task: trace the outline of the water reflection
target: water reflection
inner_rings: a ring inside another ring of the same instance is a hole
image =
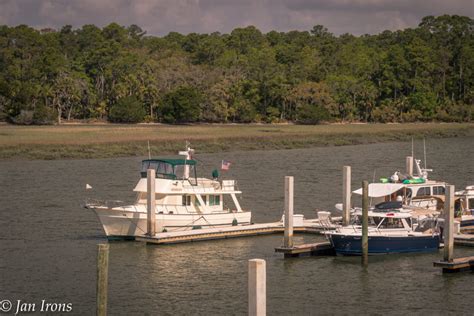
[[[465,314],[471,311],[470,301],[465,297],[474,290],[471,272],[443,277],[440,270],[432,267],[432,262],[442,257],[443,253],[370,257],[367,272],[361,267],[360,258],[340,257],[285,259],[273,250],[283,242],[280,235],[265,236],[165,246],[148,246],[138,243],[112,243],[110,255],[109,309],[111,315],[158,314],[222,314],[245,315],[247,310],[247,259],[262,258],[267,260],[268,315],[307,314],[323,314],[448,313]],[[87,194],[105,199],[134,200],[132,189],[138,177],[140,157],[96,160],[40,161],[23,162],[20,169],[17,162],[0,162],[0,194],[1,222],[0,297],[38,301],[46,297],[73,303],[73,315],[93,314],[95,307],[95,266],[96,244],[104,241],[103,232],[93,213],[80,207]],[[404,157],[412,151],[409,143],[383,144],[276,151],[238,152],[215,154],[198,154],[199,160],[206,163],[197,171],[205,175],[220,165],[222,158],[233,162],[231,169],[224,177],[237,179],[239,187],[244,193],[242,206],[254,211],[254,222],[274,221],[280,219],[283,208],[284,175],[295,175],[295,211],[314,218],[315,208],[332,210],[334,204],[340,201],[343,165],[352,165],[353,188],[358,187],[363,179],[384,176],[404,167]],[[434,168],[433,178],[446,180],[459,188],[474,183],[471,176],[474,172],[472,138],[458,138],[427,141],[428,167]],[[297,242],[322,240],[322,236],[296,235]],[[472,255],[472,248],[458,248],[454,255]],[[91,193],[84,190],[85,182],[95,187]]]

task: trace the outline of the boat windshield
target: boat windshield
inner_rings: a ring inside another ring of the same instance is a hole
[[[401,218],[392,218],[386,217],[384,218],[374,218],[377,224],[377,228],[380,229],[402,228],[404,228]]]
[[[171,180],[182,179],[196,179],[196,171],[195,167],[196,163],[194,160],[176,159],[151,159],[142,161],[141,176],[146,178],[148,169],[154,169],[156,173],[156,178],[173,179]]]
[[[376,229],[398,228],[404,228],[404,226],[401,218],[383,217],[373,216],[369,216],[369,226],[374,226],[378,228]],[[362,216],[357,216],[356,225],[362,225]]]

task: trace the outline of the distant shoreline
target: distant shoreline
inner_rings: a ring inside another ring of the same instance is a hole
[[[83,159],[143,156],[148,155],[148,140],[150,144],[150,151],[156,155],[165,155],[174,154],[183,148],[187,139],[199,153],[207,152],[269,150],[364,144],[397,141],[408,141],[413,137],[419,139],[424,137],[435,138],[474,136],[474,123],[418,123],[396,124],[367,124],[361,123],[347,124],[309,125],[275,124],[214,124],[180,125],[148,124],[122,125],[97,123],[91,124],[76,123],[58,126],[20,126],[0,124],[0,161],[19,159],[26,160]]]

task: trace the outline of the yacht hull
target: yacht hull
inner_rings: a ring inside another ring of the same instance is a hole
[[[200,214],[156,214],[156,232],[171,231],[177,231],[238,225],[249,225],[251,220],[251,212],[221,212],[223,213]],[[147,212],[139,212],[119,210],[111,208],[92,208],[98,217],[108,238],[112,240],[119,239],[132,239],[136,236],[145,234],[147,230]]]
[[[368,236],[368,243],[369,247],[368,251],[370,255],[380,254],[403,253],[432,252],[437,251],[439,248],[440,239],[439,235],[423,235],[421,236]],[[345,235],[331,234],[329,236],[331,243],[335,249],[336,253],[340,255],[362,255],[361,236],[353,235]]]

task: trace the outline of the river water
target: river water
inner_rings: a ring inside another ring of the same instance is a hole
[[[134,242],[111,242],[109,276],[109,315],[245,315],[247,310],[247,261],[253,257],[267,260],[267,310],[269,315],[344,314],[472,314],[473,273],[442,275],[440,269],[432,267],[432,261],[442,258],[442,253],[370,257],[368,270],[361,269],[359,257],[315,257],[284,259],[273,250],[282,243],[282,235],[264,236],[164,246],[148,246]],[[131,191],[139,176],[140,158],[93,160],[25,161],[0,161],[0,239],[0,300],[20,301],[37,304],[36,312],[41,302],[72,303],[72,314],[87,315],[95,313],[96,244],[107,241],[93,212],[80,207],[86,197],[134,201],[134,195]],[[382,144],[272,151],[234,152],[218,154],[197,154],[199,175],[207,176],[225,159],[232,162],[231,169],[222,177],[237,180],[239,187],[244,193],[241,203],[244,208],[253,210],[253,222],[278,221],[283,209],[284,175],[295,176],[295,212],[314,218],[316,209],[332,210],[334,204],[341,201],[343,165],[352,165],[353,189],[358,188],[361,181],[390,175],[395,170],[404,170],[405,158],[411,151],[411,143],[386,143]],[[454,184],[460,189],[474,183],[473,138],[427,140],[427,163],[434,171],[431,177]],[[296,235],[296,242],[323,240],[320,236]],[[459,256],[472,255],[474,248],[457,248],[454,254]],[[422,145],[416,143],[415,156],[423,157]],[[93,185],[93,190],[85,191],[85,183]]]

